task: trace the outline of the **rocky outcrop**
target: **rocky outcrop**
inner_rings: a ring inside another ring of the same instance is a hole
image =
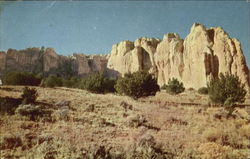
[[[45,72],[49,72],[52,68],[56,68],[58,67],[60,63],[62,63],[66,61],[66,57],[58,55],[54,50],[53,48],[49,48],[45,49],[45,51],[42,56],[44,57],[42,57],[43,61],[43,71]]]
[[[197,89],[206,86],[211,79],[218,77],[218,74],[227,72],[238,76],[248,89],[250,85],[250,75],[246,63],[246,61],[241,49],[240,42],[236,39],[231,39],[227,33],[221,27],[213,28],[205,28],[203,25],[195,23],[191,28],[189,35],[184,40],[180,38],[178,34],[174,33],[171,33],[164,35],[163,40],[146,38],[142,38],[138,39],[134,42],[127,41],[123,41],[119,44],[113,45],[109,61],[108,62],[108,68],[113,69],[124,75],[125,73],[134,72],[140,70],[146,70],[156,75],[158,80],[159,85],[167,84],[168,80],[173,77],[176,78],[182,82],[186,88],[193,88]]]
[[[85,76],[91,73],[95,72],[99,72],[106,73],[107,69],[107,55],[94,55],[74,54],[71,56],[66,56],[58,55],[53,48],[30,48],[23,50],[18,50],[10,49],[6,52],[0,52],[0,76],[6,72],[13,71],[21,71],[38,73],[51,74],[55,74],[67,77],[72,76]]]
[[[8,71],[28,71],[30,72],[35,70],[38,64],[39,58],[40,49],[38,48],[27,48],[29,49],[21,50],[9,49],[6,54],[5,59],[5,69],[3,69],[7,72]]]
[[[126,73],[129,73],[141,70],[154,71],[156,68],[154,59],[154,55],[156,50],[156,47],[160,41],[159,39],[151,38],[139,38],[134,42],[126,41],[122,41],[121,43],[113,45],[112,48],[111,54],[108,63],[108,68],[117,71],[123,75]]]
[[[105,73],[107,69],[107,55],[91,55],[77,54],[73,54],[73,55],[69,57],[72,59],[73,67],[73,71],[76,72],[77,72],[77,74],[81,76],[85,76],[93,72],[101,72]]]
[[[165,84],[168,80],[170,78],[174,77],[180,80],[181,80],[183,72],[184,67],[183,60],[183,40],[181,39],[180,38],[178,34],[172,33],[170,33],[165,35],[162,41],[158,44],[156,53],[154,57],[155,57],[155,62],[157,67],[158,75],[158,84],[161,85]]]

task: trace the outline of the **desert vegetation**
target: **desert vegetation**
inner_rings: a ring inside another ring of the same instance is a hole
[[[160,88],[167,91],[165,92],[168,92],[170,94],[177,94],[182,93],[185,89],[182,82],[180,82],[175,78],[173,78],[169,80],[167,85],[165,84]]]
[[[208,94],[208,88],[206,87],[202,87],[198,89],[198,93],[203,94]]]
[[[208,94],[192,89],[184,89],[183,85],[176,79],[171,79],[165,89],[174,90],[172,93],[163,89],[160,91],[155,79],[150,74],[143,72],[138,72],[116,79],[109,79],[102,74],[97,73],[85,78],[67,78],[48,76],[43,79],[42,87],[32,86],[11,86],[5,85],[0,87],[0,124],[1,128],[0,145],[1,157],[8,158],[49,159],[70,158],[74,159],[103,158],[125,159],[136,158],[146,158],[185,159],[189,158],[196,159],[244,159],[248,157],[250,135],[250,96],[245,91],[237,77],[222,74],[216,81],[211,81],[206,89]],[[223,93],[226,98],[221,102],[212,101],[213,95]],[[233,103],[233,108],[228,117],[227,101],[228,97]],[[223,89],[213,88],[221,85],[213,83],[225,79]],[[47,78],[54,82],[53,86],[46,85]],[[238,92],[232,91],[231,84],[235,83],[234,88],[237,88]],[[59,79],[61,84],[57,85]]]
[[[125,74],[125,76],[118,79],[116,84],[115,87],[116,91],[120,94],[122,94],[135,98],[143,97],[151,95],[155,95],[158,90],[159,92],[159,87],[156,80],[152,75],[148,73],[143,71],[139,71],[131,74]]]
[[[3,84],[8,85],[21,85],[38,86],[40,83],[42,78],[39,76],[29,72],[9,72],[5,74],[3,80]]]
[[[94,93],[102,93],[113,92],[115,91],[114,86],[116,81],[114,80],[116,79],[110,79],[104,76],[103,74],[99,73],[95,73],[93,74],[92,74],[86,78],[82,79],[80,86],[80,88],[81,88]]]
[[[235,104],[236,103],[243,103],[245,100],[245,96],[247,92],[244,87],[244,86],[241,82],[237,76],[231,75],[227,73],[225,75],[221,73],[219,77],[211,81],[208,85],[208,90],[209,96],[212,101],[212,102],[230,106]]]

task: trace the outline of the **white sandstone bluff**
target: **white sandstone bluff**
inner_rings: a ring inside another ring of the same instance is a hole
[[[123,41],[118,44],[113,45],[110,57],[108,61],[107,67],[118,72],[122,75],[141,70],[145,70],[156,75],[160,86],[167,83],[170,78],[176,78],[182,82],[186,88],[193,88],[198,89],[207,85],[207,83],[213,78],[217,77],[219,73],[223,73],[227,72],[238,76],[240,80],[243,82],[248,90],[250,86],[250,75],[244,55],[243,55],[240,42],[236,39],[232,38],[220,27],[205,28],[203,25],[195,23],[192,27],[188,36],[184,40],[180,38],[178,34],[174,33],[165,34],[162,41],[158,39],[150,38],[138,38],[135,42]]]

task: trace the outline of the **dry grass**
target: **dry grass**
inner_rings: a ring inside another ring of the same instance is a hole
[[[28,118],[16,115],[4,115],[0,117],[1,135],[1,155],[6,158],[35,158],[39,159],[52,158],[89,158],[94,155],[107,154],[107,152],[112,152],[113,158],[128,157],[124,152],[129,152],[133,146],[140,141],[142,136],[152,136],[156,144],[154,146],[162,150],[165,156],[170,159],[181,159],[192,158],[208,159],[247,158],[250,142],[249,109],[250,101],[248,96],[244,107],[236,109],[234,118],[227,119],[223,115],[223,109],[218,107],[208,107],[208,96],[201,95],[194,91],[187,91],[181,94],[174,96],[161,92],[153,97],[142,98],[136,101],[128,97],[120,96],[112,94],[100,95],[90,93],[83,90],[63,88],[37,88],[39,96],[38,103],[55,112],[61,109],[56,103],[63,101],[70,101],[68,117],[64,120],[59,118],[47,120],[30,121]],[[19,98],[23,87],[10,87],[1,87],[0,92],[0,97],[10,97]],[[132,106],[128,109],[123,108],[124,102]],[[10,144],[6,141],[13,141],[14,144]],[[149,147],[146,152],[152,151]],[[131,125],[131,121],[137,123]]]

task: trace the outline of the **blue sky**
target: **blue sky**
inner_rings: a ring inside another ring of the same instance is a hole
[[[186,2],[182,1],[70,1],[21,1],[17,2],[0,2],[0,50],[5,51],[9,48],[20,49],[31,47],[51,47],[55,49],[58,54],[69,55],[73,53],[93,53],[97,54],[110,52],[112,45],[123,40],[129,40],[133,41],[139,37],[154,37],[162,39],[164,34],[170,32],[175,32],[180,34],[181,38],[185,38],[189,32],[192,24],[196,22],[204,24],[206,27],[221,26],[228,32],[230,36],[240,40],[249,67],[250,65],[250,4],[243,1],[190,1]]]

